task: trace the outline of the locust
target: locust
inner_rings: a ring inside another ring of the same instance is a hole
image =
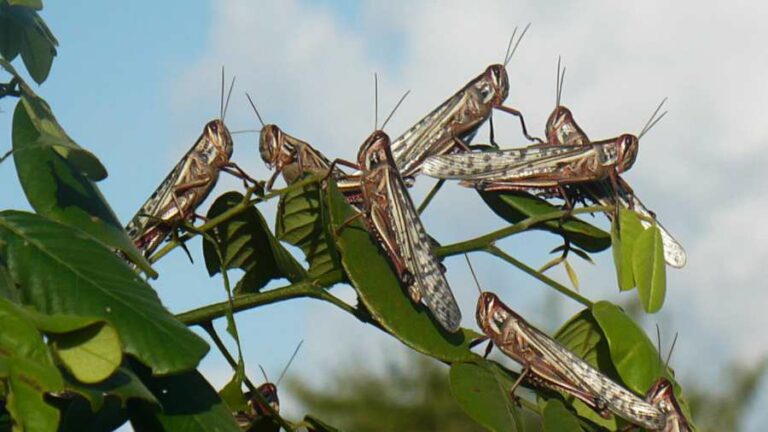
[[[249,430],[254,423],[271,415],[271,411],[279,414],[280,406],[277,388],[296,356],[303,343],[303,339],[297,346],[276,382],[272,383],[269,379],[263,367],[259,366],[266,381],[254,390],[261,395],[261,398],[255,397],[250,391],[246,392],[245,396],[248,401],[248,411],[243,411],[235,413],[235,417],[240,427]],[[269,409],[265,407],[262,400],[266,401],[269,406]]]
[[[476,314],[477,323],[488,338],[505,354],[523,366],[523,370],[510,392],[513,393],[517,386],[524,380],[536,386],[566,393],[582,401],[601,415],[607,418],[611,412],[637,425],[653,431],[663,431],[669,416],[660,408],[644,400],[610,379],[572,352],[531,325],[508,307],[492,292],[481,292],[477,305]]]
[[[440,325],[449,332],[455,332],[459,330],[461,315],[459,308],[443,273],[443,269],[432,249],[432,244],[419,218],[418,214],[392,154],[390,139],[386,133],[377,128],[365,141],[358,152],[356,168],[361,170],[360,185],[362,192],[362,209],[357,215],[342,224],[339,229],[358,216],[363,216],[370,233],[386,254],[400,281],[406,289],[412,301],[417,304],[423,302]],[[355,164],[344,162],[349,165]]]
[[[656,381],[646,395],[646,401],[655,406],[666,415],[666,421],[664,426],[661,430],[664,432],[689,432],[693,430],[682,411],[682,410],[675,397],[673,385],[668,379],[662,377]]]
[[[468,146],[480,127],[491,118],[493,110],[499,110],[515,116],[519,118],[524,135],[533,141],[541,141],[529,135],[522,113],[516,109],[503,104],[509,93],[509,80],[506,68],[530,25],[528,24],[515,42],[516,28],[511,37],[503,63],[490,65],[479,75],[470,81],[445,101],[425,116],[391,143],[391,149],[395,162],[407,184],[412,184],[412,179],[420,172],[422,163],[430,156],[469,151]],[[492,127],[490,140],[494,142]]]
[[[246,181],[256,182],[234,163],[230,161],[233,151],[233,139],[224,122],[229,96],[225,106],[222,80],[222,101],[219,119],[212,120],[206,124],[199,138],[142,206],[126,227],[128,235],[145,256],[151,255],[164,240],[184,221],[194,219],[196,209],[208,196],[217,182],[221,171],[227,172]],[[234,83],[234,78],[229,90],[230,96]]]

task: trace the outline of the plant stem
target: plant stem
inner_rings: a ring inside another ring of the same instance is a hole
[[[343,275],[341,271],[337,270],[328,273],[315,279],[309,279],[283,287],[257,293],[240,295],[234,298],[231,304],[227,301],[213,304],[176,315],[176,318],[186,325],[198,325],[225,316],[229,309],[234,313],[260,306],[275,303],[292,298],[311,297],[331,302],[340,307],[342,306],[331,301],[329,296],[335,298],[325,291],[324,287],[328,287],[343,280]],[[345,304],[347,308],[352,308]]]
[[[563,210],[532,216],[517,223],[482,236],[472,239],[440,247],[435,250],[436,255],[443,257],[457,255],[472,251],[482,250],[491,245],[496,241],[524,231],[540,223],[561,218],[566,215],[575,215],[585,213],[593,213],[599,211],[609,211],[610,207],[596,205],[572,210]]]
[[[593,304],[590,300],[539,272],[520,261],[493,245],[491,245],[481,249],[484,251],[504,260],[551,287],[562,294],[578,302],[587,307],[591,308]]]
[[[419,206],[417,210],[417,214],[421,215],[431,201],[437,193],[441,188],[445,182],[445,179],[440,179],[433,187],[423,201]]]

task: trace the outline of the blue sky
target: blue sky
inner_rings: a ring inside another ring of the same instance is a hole
[[[259,127],[242,94],[249,90],[266,120],[314,144],[331,157],[351,157],[373,126],[373,71],[380,74],[380,111],[387,111],[406,89],[413,92],[387,128],[394,137],[504,54],[508,37],[516,25],[534,24],[509,67],[511,90],[507,103],[524,110],[529,126],[539,135],[553,106],[556,57],[561,54],[568,68],[563,99],[592,139],[638,131],[659,100],[667,95],[669,114],[643,141],[637,164],[627,176],[641,198],[688,249],[690,263],[684,270],[668,270],[668,298],[664,310],[643,322],[649,330],[658,321],[667,336],[681,332],[673,362],[684,383],[715,387],[730,362],[751,363],[768,353],[768,345],[762,331],[768,320],[762,311],[768,299],[761,271],[768,256],[766,225],[755,222],[768,211],[764,163],[768,162],[768,126],[762,116],[768,103],[762,71],[768,70],[766,11],[748,2],[727,5],[653,2],[623,5],[593,1],[574,6],[500,1],[469,9],[464,2],[424,2],[280,1],[92,2],[47,2],[43,15],[61,44],[49,80],[39,89],[71,136],[100,157],[111,176],[98,185],[122,221],[127,221],[201,132],[204,123],[218,114],[220,66],[238,77],[227,120],[231,130]],[[360,325],[328,305],[301,299],[238,314],[249,371],[255,379],[258,362],[276,376],[300,339],[307,341],[290,374],[320,386],[327,383],[326,373],[365,357],[372,368],[380,368],[386,357],[397,359],[400,344]],[[495,291],[533,322],[551,330],[579,309],[521,273],[487,257],[474,257],[484,286]],[[198,242],[191,244],[196,266],[178,250],[157,265],[162,277],[153,283],[166,305],[175,313],[225,298],[219,278],[207,278]],[[469,191],[452,186],[440,194],[423,218],[428,230],[443,243],[465,239],[504,225]],[[616,292],[610,253],[597,255],[597,267],[576,262],[585,296],[622,303],[635,295]],[[534,233],[503,242],[502,247],[535,267],[549,260],[546,253],[559,239]],[[448,277],[472,328],[473,286],[461,259],[448,260]],[[269,175],[257,154],[257,135],[236,135],[234,160],[259,178]],[[11,163],[0,165],[1,207],[28,208]],[[516,121],[497,121],[501,145],[523,146]],[[230,373],[214,351],[201,367],[220,386]],[[1,100],[0,131],[8,148],[12,101]],[[751,431],[768,419],[757,408],[750,417]],[[557,302],[558,316],[543,316],[541,306]],[[237,188],[237,182],[223,177],[217,192]],[[431,181],[420,178],[414,195],[423,196]],[[269,221],[273,219],[274,205],[261,208]],[[342,287],[335,292],[350,300],[350,292]],[[288,413],[302,412],[284,401]],[[551,274],[565,282],[562,270]],[[768,397],[763,384],[762,402]]]

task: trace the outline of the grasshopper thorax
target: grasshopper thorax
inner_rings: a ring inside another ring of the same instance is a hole
[[[224,163],[228,162],[233,152],[233,141],[230,133],[223,121],[216,119],[207,123],[203,133],[215,152],[212,156],[220,160]]]
[[[390,139],[386,133],[381,130],[376,130],[369,136],[361,147],[358,154],[358,163],[360,167],[366,171],[376,168],[382,164],[393,163],[393,158],[390,147]]]
[[[634,164],[638,154],[639,146],[639,140],[635,135],[627,134],[623,134],[616,139],[616,143],[618,155],[617,167],[619,173],[629,170]]]
[[[284,141],[283,137],[283,133],[280,128],[272,124],[264,125],[260,134],[259,147],[259,151],[262,158],[266,165],[271,169],[275,166],[279,159],[282,151],[282,145]]]
[[[508,75],[505,66],[501,64],[495,64],[488,67],[482,75],[480,79],[475,81],[475,88],[480,96],[481,100],[484,105],[496,106],[500,106],[507,97],[509,92],[509,86]]]
[[[684,417],[674,394],[674,388],[672,383],[667,379],[662,377],[658,379],[646,394],[646,401],[656,407],[667,416],[667,427],[663,430],[685,431],[689,431],[690,427],[687,421]],[[670,424],[675,426],[670,428]]]

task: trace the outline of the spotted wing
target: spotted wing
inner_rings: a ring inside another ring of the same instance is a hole
[[[422,300],[431,311],[436,320],[449,332],[456,332],[459,328],[461,317],[461,313],[438,261],[432,250],[431,242],[420,220],[419,216],[402,180],[393,166],[388,169],[386,185],[387,195],[390,199],[389,216],[392,225],[392,229],[406,268],[413,276],[414,289],[420,292]]]
[[[589,158],[595,158],[600,165],[615,163],[617,157],[609,146],[548,146],[536,145],[529,147],[499,151],[466,153],[431,157],[422,165],[422,171],[426,174],[437,178],[482,181],[525,179],[540,176],[555,176],[559,173],[563,173],[569,168],[570,164]]]

